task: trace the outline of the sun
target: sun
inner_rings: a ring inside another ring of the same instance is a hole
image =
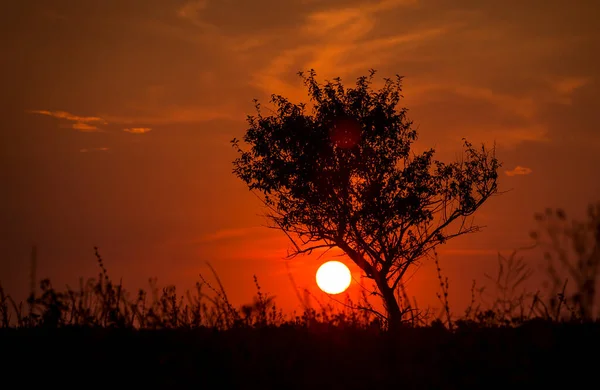
[[[351,282],[351,275],[350,271],[346,265],[338,261],[328,261],[320,266],[316,274],[316,281],[319,288],[323,291],[329,294],[338,294],[344,292],[349,286]]]

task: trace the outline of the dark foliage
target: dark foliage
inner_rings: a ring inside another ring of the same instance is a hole
[[[418,133],[407,118],[405,108],[398,108],[401,98],[401,77],[386,80],[381,90],[373,91],[371,85],[375,71],[357,80],[355,88],[346,89],[338,78],[321,86],[315,79],[315,71],[307,75],[301,73],[313,106],[310,113],[305,104],[294,104],[281,96],[273,95],[271,102],[277,107],[274,115],[264,116],[257,102],[257,116],[248,116],[249,127],[243,138],[249,149],[244,150],[236,138],[232,142],[240,155],[234,162],[234,173],[247,184],[250,190],[257,191],[268,208],[268,217],[274,228],[284,230],[294,245],[292,256],[319,248],[330,249],[336,247],[342,250],[375,282],[388,311],[388,320],[397,324],[403,317],[395,293],[409,267],[427,256],[439,245],[454,237],[479,230],[467,219],[491,196],[497,192],[497,171],[500,165],[493,152],[483,147],[476,149],[465,139],[464,159],[447,164],[434,159],[433,148],[416,155],[411,149]]]

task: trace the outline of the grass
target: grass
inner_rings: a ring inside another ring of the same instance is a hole
[[[256,292],[252,304],[236,307],[230,303],[225,288],[212,268],[214,285],[201,276],[194,290],[180,294],[173,285],[159,290],[154,278],[148,291],[141,290],[132,294],[112,280],[97,249],[98,276],[81,282],[77,289],[57,290],[48,279],[35,284],[33,268],[31,292],[26,302],[17,302],[0,287],[0,352],[3,356],[5,379],[18,372],[30,372],[23,379],[31,385],[61,384],[66,387],[132,385],[137,387],[298,389],[303,388],[371,388],[382,385],[399,388],[455,389],[474,388],[505,388],[516,384],[540,387],[556,385],[557,381],[566,381],[571,387],[593,379],[600,345],[600,326],[594,304],[599,259],[600,225],[600,206],[589,210],[589,223],[568,223],[563,211],[548,211],[537,219],[546,228],[532,234],[545,253],[551,282],[547,293],[525,291],[524,283],[533,273],[518,250],[505,257],[499,254],[497,275],[486,275],[492,287],[482,289],[473,281],[471,303],[463,315],[454,314],[447,300],[452,289],[435,256],[440,286],[441,312],[420,310],[402,288],[400,296],[406,319],[404,329],[387,331],[385,318],[370,305],[366,293],[360,302],[345,301],[342,306],[320,305],[318,310],[307,308],[301,313],[284,314],[269,294],[263,292],[255,276]],[[32,269],[37,254],[32,251]],[[576,281],[569,290],[569,278]],[[543,231],[550,238],[544,242]]]

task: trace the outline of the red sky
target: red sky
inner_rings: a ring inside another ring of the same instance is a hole
[[[252,274],[288,310],[298,304],[289,280],[290,271],[299,287],[317,291],[313,276],[321,262],[312,256],[296,259],[285,268],[287,241],[283,234],[263,227],[261,204],[231,172],[235,154],[228,140],[244,135],[246,115],[254,113],[252,98],[266,104],[271,93],[281,94],[299,103],[308,96],[296,72],[314,68],[321,80],[340,76],[347,85],[374,67],[380,78],[404,75],[404,103],[420,132],[420,144],[437,148],[440,159],[454,159],[464,136],[474,143],[497,141],[497,155],[503,163],[499,185],[509,193],[491,199],[476,217],[476,222],[487,226],[483,232],[453,241],[439,250],[442,269],[450,279],[450,297],[458,309],[468,300],[472,278],[485,283],[484,273],[494,273],[499,251],[507,255],[512,249],[529,244],[528,231],[534,226],[533,213],[548,207],[564,207],[570,215],[582,215],[588,203],[600,200],[600,121],[597,114],[600,92],[600,30],[597,26],[600,4],[594,0],[511,0],[492,2],[468,0],[254,0],[106,0],[30,0],[5,3],[0,19],[0,75],[3,99],[0,108],[0,282],[16,296],[27,290],[30,246],[37,244],[39,253],[38,277],[50,276],[57,285],[77,285],[78,277],[97,275],[93,247],[98,245],[110,274],[132,288],[145,286],[149,276],[184,290],[192,287],[200,272],[209,276],[206,260],[215,267],[235,304],[250,302],[254,289]],[[432,265],[426,262],[409,284],[409,293],[425,304],[436,305],[437,283]],[[533,262],[541,256],[532,252],[525,257]]]

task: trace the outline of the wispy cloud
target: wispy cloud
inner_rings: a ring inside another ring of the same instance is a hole
[[[145,65],[146,72],[157,75],[150,86],[134,77],[127,78],[121,87],[129,93],[107,95],[116,100],[93,112],[115,125],[114,130],[138,134],[146,134],[136,129],[224,120],[243,121],[254,97],[263,100],[274,92],[295,101],[307,101],[306,89],[295,72],[315,68],[321,81],[340,75],[346,86],[373,67],[379,71],[375,83],[398,72],[406,77],[404,90],[411,117],[424,131],[443,132],[438,138],[459,139],[463,136],[497,142],[500,147],[512,147],[526,141],[544,141],[556,138],[549,130],[557,115],[544,115],[545,105],[558,103],[575,109],[582,107],[575,102],[596,79],[578,53],[584,53],[585,38],[571,25],[575,19],[554,24],[554,13],[544,8],[534,20],[531,12],[519,12],[515,23],[507,23],[503,8],[486,3],[404,0],[293,0],[283,3],[270,0],[239,2],[208,0],[182,0],[148,9],[149,14],[122,20],[132,29],[152,38],[138,48],[140,53],[153,53],[156,47],[164,47],[170,54]],[[74,113],[39,111],[62,119],[64,126],[83,132],[99,131],[102,122],[78,121]],[[534,5],[508,0],[510,4],[522,11],[533,9]],[[544,21],[533,34],[530,28],[537,19]],[[128,52],[132,59],[126,64],[135,64],[134,53]],[[168,61],[173,55],[186,61]],[[269,11],[255,13],[257,8]],[[126,72],[138,72],[133,67]]]
[[[209,32],[213,33],[217,32],[217,27],[214,25],[205,21],[202,12],[207,8],[209,4],[209,0],[193,0],[187,2],[177,10],[177,15],[181,18],[191,23],[195,26],[199,28],[204,32]]]
[[[78,131],[85,132],[92,132],[101,131],[95,124],[108,124],[105,120],[99,117],[93,116],[81,116],[77,115],[64,111],[36,110],[28,110],[29,113],[34,114],[44,115],[56,118],[65,120],[71,122],[67,127]]]
[[[555,88],[559,93],[564,94],[571,94],[577,89],[589,83],[589,78],[579,77],[568,77],[554,83]]]
[[[123,128],[123,131],[132,134],[144,134],[149,132],[153,129],[150,127],[134,126],[138,123],[157,125],[180,123],[196,123],[218,119],[242,119],[242,117],[237,118],[234,114],[235,110],[229,106],[208,107],[204,106],[168,106],[166,107],[156,107],[152,112],[147,115],[143,114],[133,115],[119,115],[103,114],[99,116],[81,116],[65,111],[35,110],[28,110],[27,113],[49,116],[64,121],[60,127],[73,129],[82,132],[98,132],[103,131],[98,125],[118,124],[130,126]],[[132,109],[138,111],[142,110],[151,111],[142,104],[137,105],[132,105]],[[149,107],[155,108],[155,105],[148,104]]]
[[[290,84],[288,80],[299,70],[315,69],[321,78],[330,78],[336,76],[345,77],[359,71],[363,72],[385,62],[394,55],[394,49],[417,44],[444,34],[452,26],[448,25],[425,26],[409,31],[397,31],[383,36],[374,34],[378,27],[378,16],[386,11],[415,3],[415,1],[403,0],[384,0],[379,2],[359,3],[344,7],[334,7],[309,13],[300,28],[290,34],[292,44],[272,56],[267,64],[254,72],[251,84],[265,92],[281,94],[293,100],[304,98],[304,90],[300,83]]]
[[[532,169],[525,167],[520,166],[516,166],[513,170],[509,170],[505,171],[506,175],[508,176],[527,175],[531,174],[532,173]]]
[[[205,9],[208,5],[208,0],[193,0],[189,1],[179,8],[177,11],[178,16],[183,18],[195,20],[200,17],[200,12]]]
[[[428,81],[421,78],[411,82],[409,97],[411,110],[417,114],[419,125],[423,124],[428,129],[442,128],[446,130],[446,136],[454,142],[458,134],[469,139],[477,139],[483,142],[490,143],[495,142],[498,146],[512,148],[525,141],[540,142],[546,142],[550,140],[547,127],[540,123],[537,119],[539,107],[535,97],[524,94],[514,94],[487,87],[444,81]]]
[[[66,119],[70,121],[81,122],[87,123],[88,122],[98,122],[107,123],[103,119],[98,117],[92,116],[80,116],[64,111],[35,110],[28,111],[31,113],[51,116],[57,118]]]
[[[131,128],[126,128],[122,130],[124,131],[133,134],[144,134],[152,130],[150,129],[152,128],[142,127],[135,127]]]
[[[579,89],[589,84],[591,80],[586,77],[567,77],[557,81],[550,82],[556,93],[555,98],[556,101],[562,104],[569,105],[573,104],[573,94]]]
[[[69,127],[76,130],[83,132],[94,132],[99,130],[97,126],[91,125],[87,123],[81,122],[72,123]]]

